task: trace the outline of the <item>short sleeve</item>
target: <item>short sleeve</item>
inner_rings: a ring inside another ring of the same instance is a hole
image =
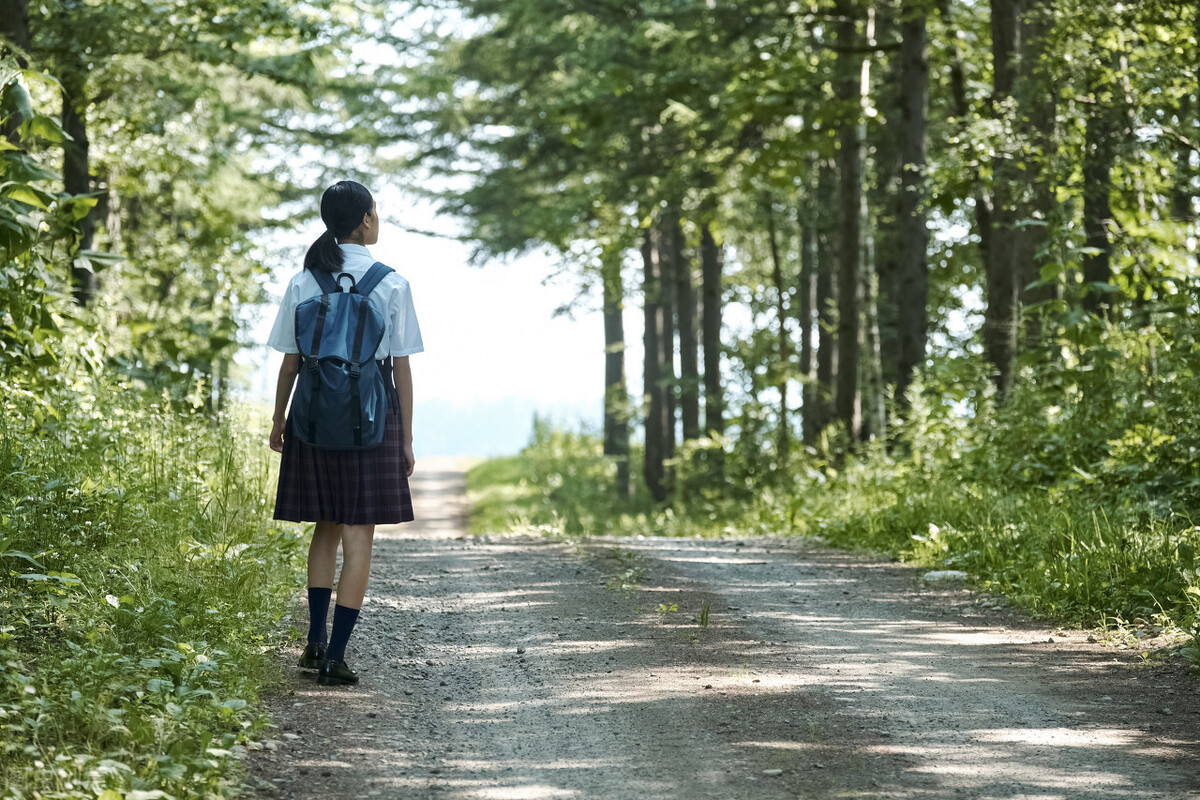
[[[300,352],[296,343],[295,328],[295,311],[297,304],[296,278],[294,277],[288,284],[284,292],[273,327],[267,342],[268,346],[279,352],[287,354]]]
[[[412,297],[411,287],[403,278],[391,294],[389,311],[391,327],[391,336],[389,344],[389,355],[393,357],[403,357],[424,351],[423,343]]]

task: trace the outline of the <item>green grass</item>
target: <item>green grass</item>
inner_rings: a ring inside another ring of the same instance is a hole
[[[543,502],[543,489],[531,483],[524,471],[526,467],[525,461],[519,457],[491,459],[480,463],[468,471],[469,481],[468,497],[472,509],[469,532],[473,534],[508,530],[528,526]]]
[[[4,797],[198,798],[235,795],[239,760],[268,721],[255,707],[261,690],[281,677],[270,655],[290,634],[280,623],[288,599],[301,584],[302,532],[270,521],[276,458],[265,447],[265,426],[260,418],[238,411],[220,421],[145,400],[129,386],[102,386],[62,394],[54,414],[33,403],[6,402],[0,428],[0,755]]]

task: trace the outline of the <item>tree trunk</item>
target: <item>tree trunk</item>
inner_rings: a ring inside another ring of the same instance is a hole
[[[645,435],[644,480],[654,502],[663,503],[667,497],[665,473],[667,413],[666,391],[661,370],[661,339],[670,332],[664,324],[664,311],[660,303],[661,271],[658,258],[657,231],[652,227],[645,232],[641,249],[644,273],[644,392],[646,397],[644,424]]]
[[[621,272],[622,252],[619,247],[608,247],[602,255],[603,310],[605,341],[605,383],[604,454],[615,459],[617,470],[617,495],[622,501],[630,499],[630,470],[629,457],[630,445],[628,400],[625,371],[625,348],[622,311],[624,298]]]
[[[702,270],[703,348],[705,400],[705,424],[708,436],[721,437],[724,433],[723,407],[724,401],[720,368],[721,360],[722,294],[721,288],[723,264],[722,252],[713,237],[708,223],[702,227],[700,253]],[[723,482],[724,475],[723,450],[712,449],[711,472],[718,482]]]
[[[819,433],[833,420],[833,402],[838,374],[837,317],[837,298],[835,292],[835,277],[838,262],[833,218],[830,212],[837,204],[837,190],[835,166],[827,160],[818,167],[817,214],[817,246],[816,307],[818,325],[817,368],[817,401],[814,408],[814,428]]]
[[[863,166],[864,174],[877,177],[868,181],[867,197],[872,224],[867,225],[867,241],[873,239],[873,270],[877,276],[874,311],[875,324],[878,329],[878,346],[882,381],[887,385],[894,385],[899,381],[900,361],[899,325],[901,288],[899,239],[900,231],[900,178],[904,165],[900,148],[901,125],[902,59],[895,56],[889,60],[889,72],[878,83],[874,100],[886,124],[873,127],[865,148],[871,157]],[[898,26],[903,10],[894,1],[877,4],[880,14],[880,41],[898,41],[901,34]]]
[[[1178,143],[1176,150],[1176,171],[1172,193],[1172,219],[1186,225],[1192,221],[1193,171],[1190,162],[1193,149],[1185,143]],[[1197,101],[1191,96],[1185,96],[1181,100],[1177,113],[1178,126],[1183,131],[1187,131],[1197,108]],[[1200,9],[1196,14],[1200,18]],[[1187,239],[1186,230],[1183,239]]]
[[[1112,216],[1111,204],[1114,125],[1113,121],[1112,94],[1107,87],[1094,83],[1090,90],[1094,101],[1085,124],[1085,142],[1082,168],[1083,190],[1083,227],[1087,249],[1082,260],[1084,287],[1082,305],[1089,313],[1107,317],[1111,306],[1109,294],[1100,287],[1111,283],[1111,247],[1109,227]]]
[[[899,195],[897,206],[897,255],[898,267],[897,322],[898,344],[895,398],[899,408],[907,408],[906,392],[915,371],[924,368],[928,323],[928,272],[926,259],[928,236],[924,206],[928,93],[928,70],[925,11],[920,7],[905,11],[900,23],[901,44],[899,53],[900,121],[897,132],[901,166]]]
[[[63,180],[65,193],[84,196],[92,191],[89,170],[89,142],[87,136],[85,115],[88,103],[85,93],[85,76],[73,72],[61,76],[63,89],[62,126],[69,139],[63,142]],[[94,217],[90,210],[88,214],[78,221],[79,236],[70,254],[72,262],[71,272],[74,298],[79,305],[86,306],[93,298],[98,288],[97,278],[86,257],[80,252],[91,250],[94,233]]]
[[[1013,359],[1015,355],[1017,326],[1019,313],[1018,296],[1019,285],[1016,241],[1016,223],[1019,218],[1016,205],[1016,196],[1021,178],[1012,159],[999,155],[994,159],[992,188],[993,200],[991,251],[986,273],[987,301],[983,326],[983,341],[985,354],[993,369],[994,380],[1000,394],[1005,397],[1011,388]],[[1019,53],[1019,0],[991,0],[994,103],[1000,108],[1012,94],[1016,60]]]
[[[23,68],[27,67],[28,63],[24,56],[31,49],[31,40],[28,16],[28,0],[0,0],[0,36],[20,50],[14,54],[19,65]],[[9,54],[10,48],[4,45],[0,50],[0,54]]]
[[[788,376],[790,372],[791,350],[787,329],[786,287],[785,286],[772,198],[768,195],[764,199],[764,208],[767,222],[769,246],[772,264],[772,282],[775,290],[777,321],[778,361],[776,365],[776,385],[779,396],[779,424],[777,434],[777,452],[779,468],[786,469],[790,456],[790,420],[788,404]]]
[[[700,383],[698,364],[698,345],[695,320],[696,300],[693,284],[691,263],[687,256],[684,234],[677,214],[672,217],[672,227],[667,233],[671,240],[672,259],[674,266],[676,316],[678,323],[680,366],[679,394],[683,439],[688,441],[700,438],[699,405]]]
[[[1191,165],[1191,159],[1196,142],[1200,141],[1200,5],[1195,5],[1193,14],[1194,41],[1198,44],[1190,57],[1193,68],[1191,94],[1185,95],[1178,111],[1178,127],[1187,133],[1186,137],[1192,146],[1180,142],[1176,156],[1176,172],[1172,194],[1172,217],[1183,226],[1182,235],[1183,247],[1187,253],[1189,237],[1188,226],[1197,225],[1194,201],[1196,190],[1194,183],[1197,173]],[[1199,225],[1193,234],[1200,235]]]
[[[859,367],[859,320],[858,288],[861,259],[861,212],[862,198],[860,117],[861,113],[861,84],[864,61],[856,31],[854,3],[842,0],[837,5],[840,18],[835,27],[838,46],[836,98],[846,117],[840,122],[838,131],[839,209],[838,334],[839,365],[835,405],[838,421],[844,425],[851,441],[858,441],[861,429],[861,411],[858,381]]]
[[[957,128],[965,142],[971,141],[968,129],[969,106],[966,91],[966,79],[963,65],[964,59],[959,43],[961,39],[954,24],[950,0],[939,0],[939,13],[947,30],[951,32],[951,37],[949,74],[952,111],[958,122]],[[993,202],[977,167],[973,167],[971,171],[973,189],[972,208],[976,234],[979,240],[978,247],[980,262],[985,275],[991,275],[992,208]]]
[[[806,197],[800,215],[800,272],[797,291],[799,301],[800,347],[798,368],[802,383],[802,441],[810,445],[814,443],[819,432],[819,416],[817,412],[818,396],[816,381],[814,335],[814,313],[817,303],[816,282],[817,259],[816,248],[816,223],[811,210],[814,204],[812,197]],[[805,191],[812,190],[810,185]]]
[[[664,390],[665,405],[664,436],[664,454],[666,459],[671,460],[676,456],[679,382],[675,367],[676,337],[678,329],[674,293],[678,266],[672,233],[678,222],[677,210],[669,208],[658,221],[658,232],[655,242],[658,250],[659,280],[659,303],[662,309],[662,330],[658,340],[659,346],[659,372]],[[674,486],[674,468],[669,466],[665,470],[667,494],[672,495]]]
[[[887,438],[887,410],[882,367],[881,341],[878,309],[879,299],[878,278],[875,271],[875,243],[872,226],[868,225],[864,230],[863,243],[863,261],[860,273],[859,301],[862,314],[860,353],[861,374],[860,379],[863,415],[861,436],[864,442],[876,437],[882,440]],[[864,192],[861,220],[869,220]]]
[[[0,55],[13,54],[17,63],[23,70],[28,64],[24,54],[30,50],[31,40],[28,22],[28,0],[0,0],[0,37],[19,49],[14,52],[9,46],[0,46]],[[14,105],[2,110],[7,115],[0,133],[12,144],[19,145],[19,128],[24,120],[19,110]]]
[[[1026,51],[1022,58],[1018,87],[1019,117],[1030,154],[1025,166],[1026,180],[1032,192],[1029,214],[1035,222],[1021,229],[1017,257],[1022,269],[1021,286],[1021,301],[1025,314],[1025,342],[1032,344],[1041,338],[1044,313],[1039,307],[1060,298],[1060,284],[1056,281],[1043,282],[1042,270],[1051,260],[1046,252],[1050,239],[1050,226],[1055,215],[1055,185],[1048,171],[1056,149],[1056,114],[1055,93],[1046,91],[1048,80],[1042,73],[1049,31],[1052,25],[1053,0],[1033,0],[1021,20],[1021,38]]]

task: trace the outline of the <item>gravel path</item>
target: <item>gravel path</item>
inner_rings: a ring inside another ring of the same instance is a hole
[[[269,702],[280,732],[248,760],[248,785],[262,798],[802,798],[1200,798],[1200,683],[1177,662],[1146,662],[1136,653],[1087,643],[1087,633],[1054,631],[961,589],[923,587],[909,568],[792,539],[593,541],[577,544],[522,537],[465,538],[462,475],[452,463],[424,461],[414,485],[419,523],[379,531],[368,599],[347,657],[364,679],[355,689],[326,689],[292,666],[301,648],[286,653],[290,688]]]

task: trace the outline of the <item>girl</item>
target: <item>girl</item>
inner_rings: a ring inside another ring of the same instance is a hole
[[[376,204],[367,188],[350,180],[330,185],[321,198],[321,216],[327,228],[306,253],[304,269],[289,281],[268,344],[285,355],[279,372],[270,446],[282,456],[274,519],[316,522],[308,558],[308,595],[310,614],[308,643],[300,660],[300,667],[317,670],[320,685],[356,684],[359,676],[345,664],[345,648],[359,614],[367,586],[375,525],[414,520],[408,482],[415,465],[412,444],[412,381],[408,356],[424,351],[408,282],[393,271],[370,293],[368,300],[383,316],[386,330],[376,355],[389,379],[387,419],[383,444],[370,450],[336,451],[314,449],[292,435],[285,413],[301,363],[295,333],[295,309],[301,301],[322,294],[313,271],[348,272],[358,281],[375,262],[366,247],[378,241],[380,226]],[[326,619],[332,592],[339,543],[344,553],[331,632],[327,636]]]

